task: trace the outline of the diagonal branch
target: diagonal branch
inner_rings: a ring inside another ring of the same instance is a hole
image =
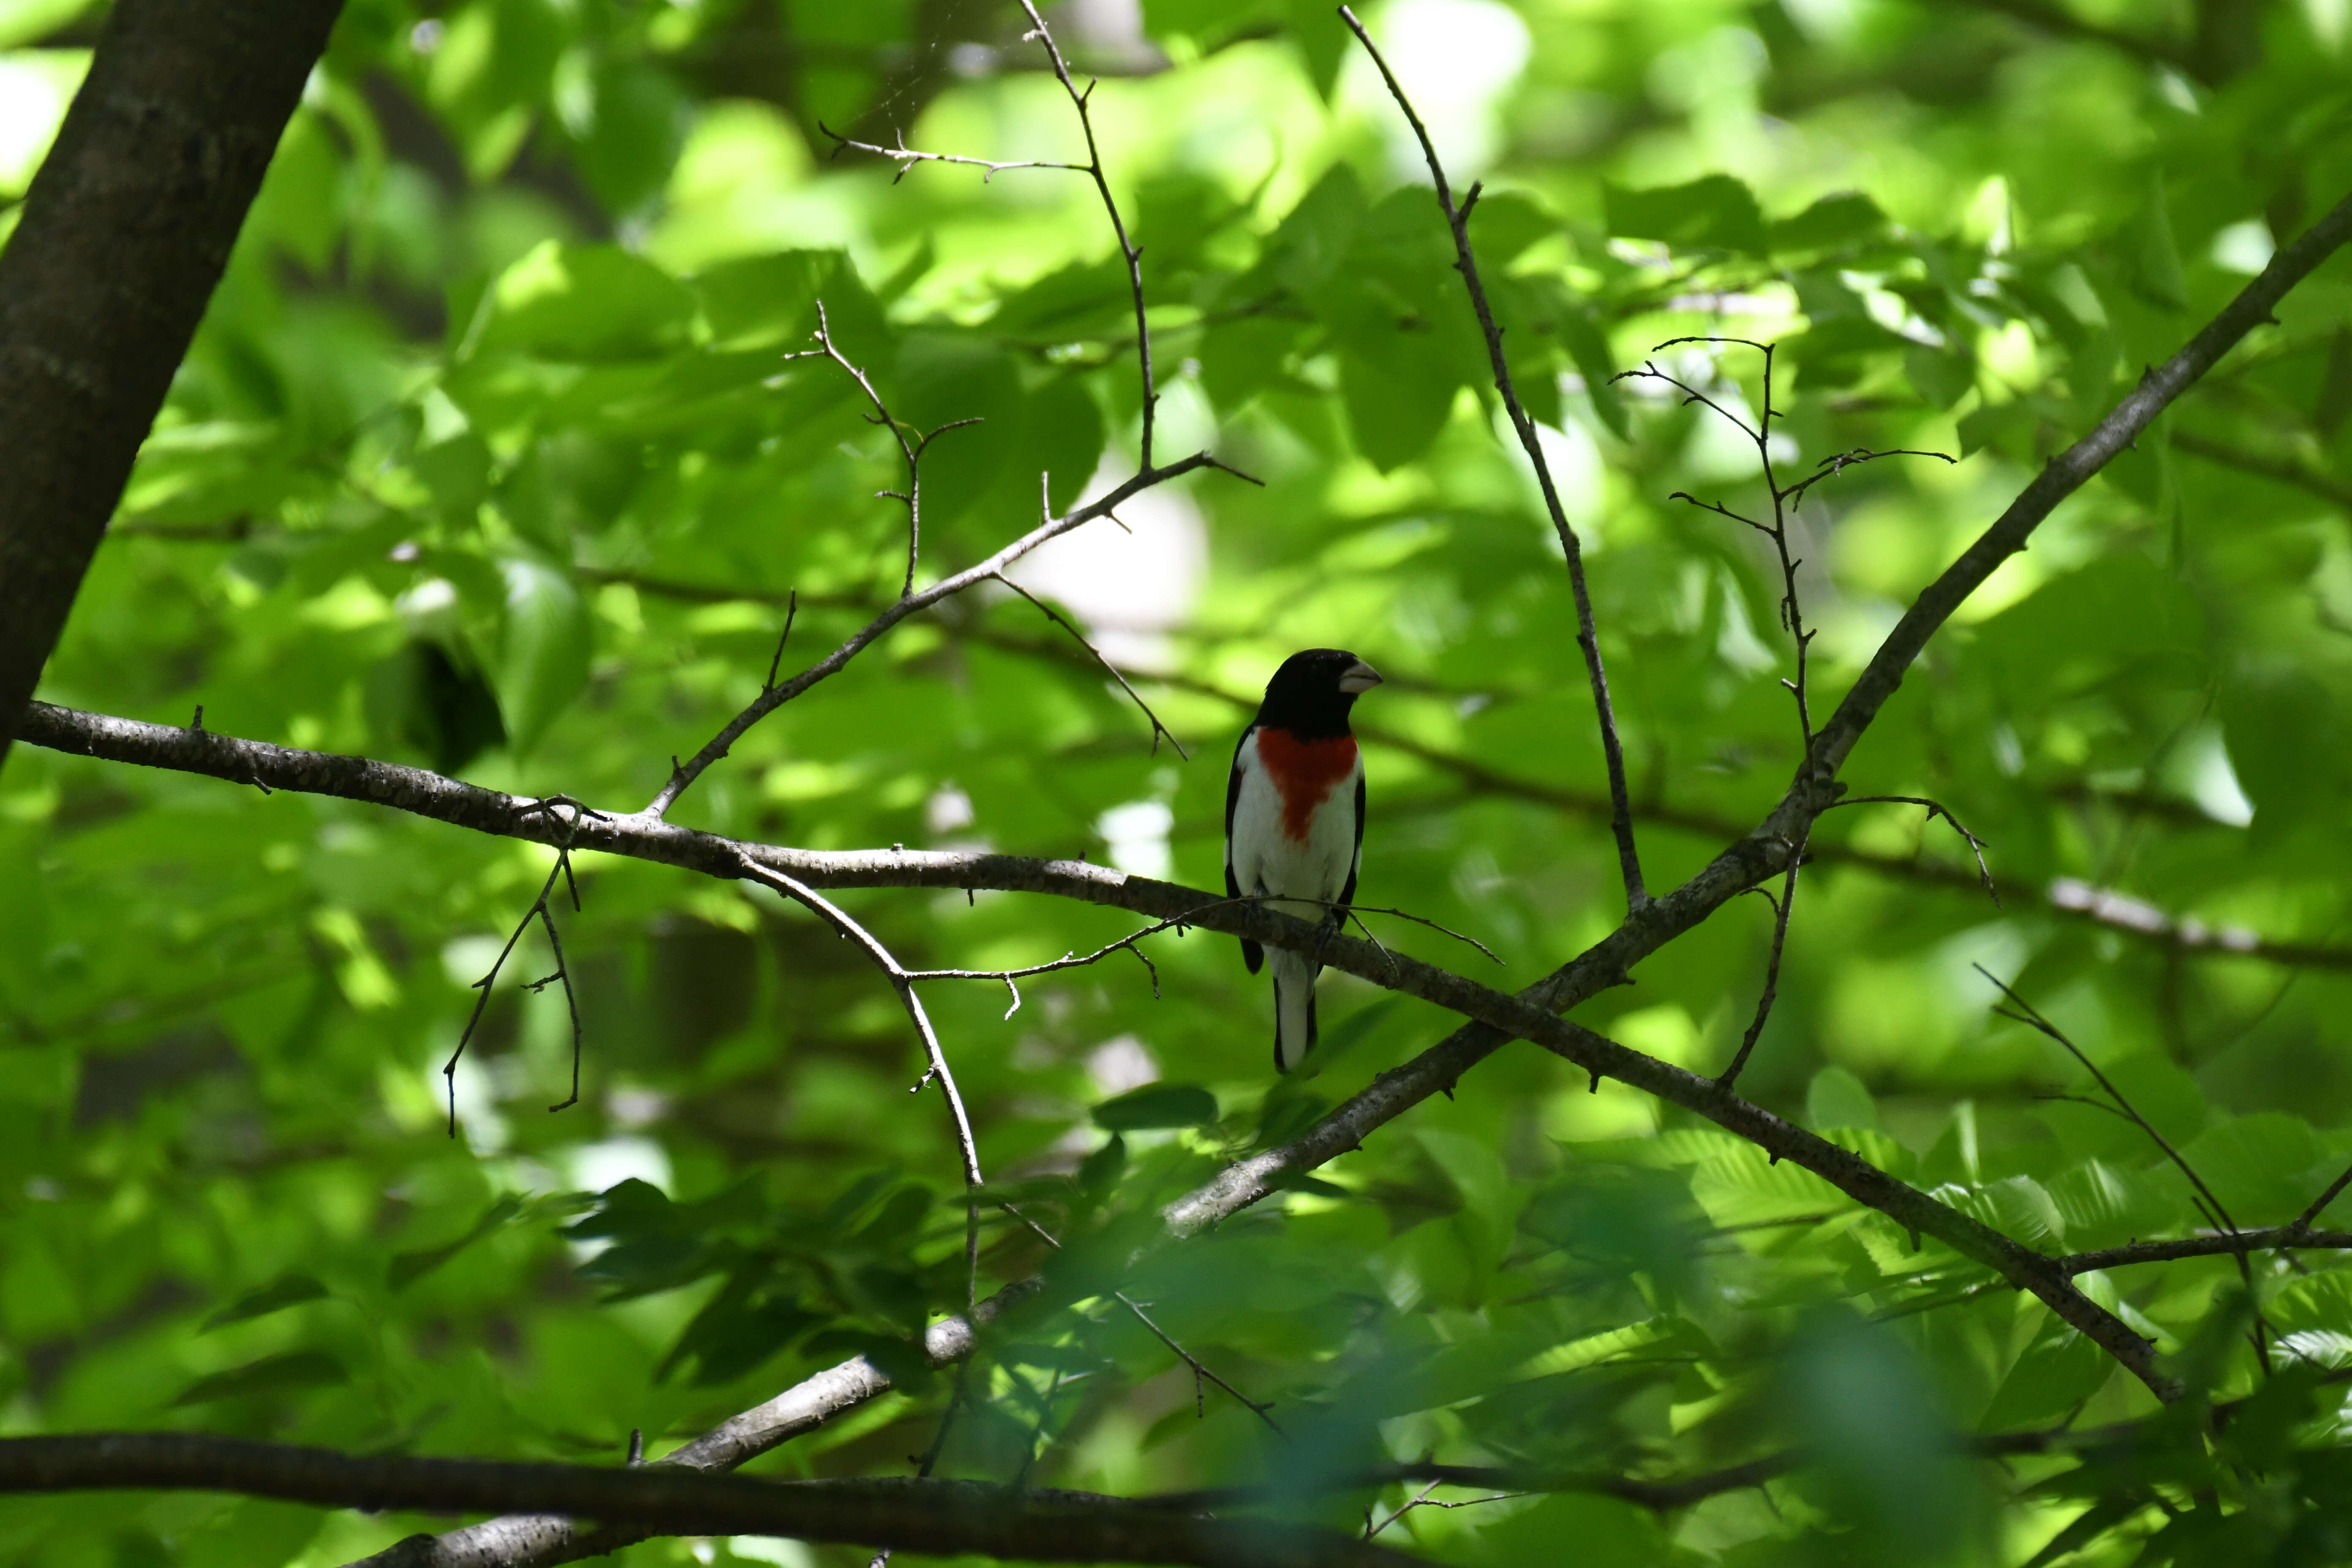
[[[1685,1107],[1815,1173],[1913,1229],[1938,1237],[2036,1295],[2159,1387],[2148,1344],[2067,1287],[2054,1260],[2023,1248],[1823,1141],[1733,1097],[1708,1080],[1617,1045],[1552,1016],[1614,984],[1619,974],[1744,889],[1784,868],[1787,846],[1760,832],[1733,846],[1706,868],[1570,964],[1513,997],[1447,972],[1343,936],[1324,942],[1317,926],[1239,901],[1077,861],[1045,861],[993,853],[889,850],[823,853],[736,842],[642,818],[588,818],[577,829],[576,849],[604,849],[735,879],[750,865],[780,872],[806,886],[982,887],[1067,896],[1307,952],[1378,985],[1416,995],[1475,1020],[1404,1066],[1385,1074],[1290,1143],[1244,1159],[1163,1212],[1170,1233],[1181,1237],[1213,1225],[1275,1191],[1291,1173],[1309,1170],[1359,1145],[1370,1132],[1454,1081],[1513,1035],[1529,1037],[1598,1075],[1612,1077]],[[411,770],[368,763],[338,790],[511,837],[538,837],[548,828],[513,798]],[[241,780],[257,772],[256,759],[223,736],[108,721],[89,723],[96,736],[148,731],[202,755],[203,769]],[[290,788],[317,781],[327,757],[255,747],[277,754],[276,774]],[[888,1385],[862,1372],[845,1374],[868,1399]],[[64,710],[36,709],[36,721]]]
[[[1579,535],[1567,518],[1533,421],[1517,395],[1502,342],[1503,331],[1496,321],[1480,277],[1469,235],[1469,218],[1483,187],[1475,184],[1457,205],[1432,138],[1388,63],[1351,9],[1342,5],[1338,13],[1369,53],[1419,142],[1454,247],[1457,268],[1483,334],[1496,389],[1531,466],[1565,556],[1577,617],[1577,639],[1584,658],[1596,711],[1612,800],[1612,822],[1630,917],[1648,903],[1634,838],[1623,758],[1584,570]]]
[[[997,580],[1005,587],[1031,604],[1053,622],[1066,630],[1121,688],[1148,719],[1153,730],[1152,746],[1155,755],[1163,736],[1183,760],[1189,762],[1189,754],[1179,739],[1164,724],[1118,668],[1077,627],[1038,596],[1011,578],[999,574]]]
[[[1050,540],[1105,516],[1132,496],[1192,471],[1212,468],[1233,471],[1203,451],[1162,467],[1145,468],[1094,501],[1044,522],[981,562],[917,592],[902,595],[832,653],[791,679],[767,688],[689,760],[675,766],[670,778],[639,816],[659,821],[682,793],[710,766],[727,756],[735,742],[762,718],[847,666],[856,655],[906,618],[981,583],[1000,576],[1005,568]]]
[[[1801,784],[1825,788],[1932,636],[2004,560],[2021,551],[2051,511],[2131,443],[2165,409],[2259,325],[2272,321],[2278,301],[2352,237],[2352,195],[2347,195],[2301,236],[2279,249],[2258,276],[2163,365],[2152,369],[2094,429],[2050,462],[1990,527],[1913,602],[1817,737]]]
[[[0,757],[3,761],[174,375],[225,268],[248,209],[341,9],[340,0],[125,0],[108,10],[88,71],[33,179],[0,260],[0,464],[9,479],[0,493]]]

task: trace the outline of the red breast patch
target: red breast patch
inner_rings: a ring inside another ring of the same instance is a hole
[[[1260,728],[1257,737],[1258,757],[1268,776],[1276,786],[1283,803],[1283,831],[1287,837],[1301,844],[1307,841],[1312,816],[1338,784],[1350,774],[1358,759],[1358,746],[1351,734],[1304,742],[1286,730]]]

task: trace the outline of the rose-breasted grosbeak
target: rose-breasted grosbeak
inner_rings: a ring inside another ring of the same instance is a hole
[[[1360,867],[1366,798],[1363,771],[1349,721],[1356,697],[1382,681],[1380,675],[1350,651],[1310,648],[1289,657],[1270,680],[1258,713],[1238,742],[1228,787],[1225,816],[1225,876],[1228,896],[1276,895],[1267,907],[1338,930],[1342,909],[1352,900]],[[1288,1072],[1317,1039],[1315,983],[1322,965],[1304,954],[1278,949],[1273,955],[1276,1019],[1275,1056],[1277,1071]],[[1242,948],[1250,973],[1257,973],[1266,955],[1260,944],[1244,939]]]

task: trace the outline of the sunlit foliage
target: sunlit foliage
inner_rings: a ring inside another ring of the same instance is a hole
[[[639,806],[760,688],[796,592],[787,672],[821,654],[898,591],[902,477],[855,383],[807,348],[818,309],[898,416],[944,434],[924,460],[924,582],[1134,469],[1140,398],[1125,268],[1094,190],[1056,170],[915,166],[839,150],[819,123],[855,139],[1001,161],[1084,159],[1078,126],[1012,5],[706,0],[352,0],[150,443],[41,694],[95,710]],[[583,910],[555,903],[585,1026],[581,1103],[551,1115],[570,1075],[571,1024],[536,931],[448,1079],[474,983],[548,875],[549,852],[347,803],[233,787],[18,746],[0,781],[0,1427],[186,1427],[357,1449],[615,1459],[641,1427],[653,1452],[862,1349],[903,1389],[755,1468],[768,1474],[901,1474],[933,1441],[953,1374],[927,1374],[909,1344],[966,1300],[956,1147],[890,990],[853,948],[763,891],[594,855],[579,863]],[[1231,942],[1152,938],[1153,979],[1126,955],[1002,987],[933,984],[924,992],[977,1121],[988,1177],[1064,1242],[1046,1290],[971,1366],[940,1472],[1133,1494],[1224,1483],[1297,1483],[1287,1509],[1346,1529],[1403,1505],[1419,1486],[1310,1495],[1316,1476],[1433,1457],[1672,1479],[1804,1447],[1819,1464],[1688,1509],[1566,1493],[1416,1510],[1381,1541],[1460,1563],[2323,1563],[2351,1559],[2352,1483],[2327,1372],[2352,1364],[2352,1279],[2336,1253],[2207,1258],[2085,1276],[2200,1398],[2252,1401],[2210,1441],[2192,1418],[2088,1463],[2065,1445],[1983,1460],[1969,1436],[2148,1417],[2154,1399],[2030,1297],[1757,1149],[1527,1046],[1215,1233],[1129,1259],[1161,1203],[1281,1139],[1456,1021],[1343,975],[1322,994],[1326,1038],[1303,1076],[1269,1071],[1270,1003]],[[2352,21],[2341,1],[1958,5],[1931,0],[1394,0],[1370,12],[1459,181],[1487,181],[1472,232],[1571,520],[1582,534],[1653,886],[1670,887],[1755,823],[1790,778],[1794,669],[1769,547],[1721,515],[1762,495],[1754,450],[1709,411],[1638,378],[1652,362],[1752,419],[1761,362],[1744,349],[1652,347],[1693,332],[1775,343],[1776,459],[1793,472],[1854,447],[1921,449],[1817,486],[1798,518],[1811,691],[1832,703],[1902,607],[2067,442],[2352,184]],[[1189,762],[1021,598],[979,590],[910,623],[752,731],[670,819],[736,837],[822,848],[984,845],[1214,886],[1230,742],[1286,653],[1347,647],[1392,676],[1358,713],[1371,794],[1361,896],[1468,932],[1502,968],[1439,934],[1372,916],[1380,941],[1498,984],[1520,985],[1604,935],[1623,914],[1569,587],[1407,132],[1342,26],[1320,3],[1149,0],[1049,12],[1084,79],[1113,191],[1144,252],[1160,456],[1213,450],[1264,487],[1202,471],[1047,549],[1023,581],[1068,608],[1183,741]],[[2341,260],[2036,535],[1937,638],[1846,768],[1855,793],[1933,797],[1986,842],[1996,907],[1961,837],[1913,805],[1823,820],[1744,1092],[2053,1255],[2213,1224],[2180,1172],[1980,970],[2044,1011],[2165,1135],[2235,1224],[2294,1218],[2352,1160],[2352,276]],[[0,1557],[37,1563],[331,1564],[434,1524],[230,1500],[15,1500],[0,1507]],[[1576,1016],[1629,1045],[1711,1073],[1727,1060],[1761,988],[1772,911],[1742,900]],[[875,890],[842,898],[910,967],[1003,967],[1087,950],[1138,923],[1056,900]],[[0,195],[21,195],[94,36],[77,0],[0,0]],[[653,1542],[625,1560],[850,1563],[852,1554],[758,1542]],[[1048,1262],[1045,1243],[1000,1212],[983,1228],[982,1288]],[[1151,1316],[1273,1422],[1208,1388],[1108,1294]]]

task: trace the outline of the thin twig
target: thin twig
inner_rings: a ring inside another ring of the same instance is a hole
[[[983,184],[991,182],[995,173],[1008,170],[1042,169],[1086,173],[1087,165],[1039,160],[995,161],[962,155],[924,152],[907,148],[902,139],[895,145],[886,146],[856,141],[834,131],[819,120],[817,130],[835,143],[833,157],[845,151],[862,152],[894,160],[899,166],[891,184],[897,184],[918,163],[925,162],[978,167],[983,171]]]
[[[1271,1404],[1254,1401],[1202,1363],[1150,1317],[1143,1306],[1121,1291],[1115,1290],[1110,1293],[1169,1350],[1180,1358],[1193,1373],[1197,1389],[1202,1379],[1216,1385],[1265,1423],[1275,1433],[1286,1438],[1288,1435],[1270,1415]],[[998,1205],[1051,1247],[1058,1251],[1062,1245],[1053,1235],[1008,1202]]]
[[[1906,804],[1926,807],[1929,823],[1941,816],[1969,846],[1977,865],[1982,885],[1997,909],[2001,907],[2000,895],[1984,854],[1984,841],[1965,826],[1949,808],[1931,798],[1904,795],[1864,795],[1842,797],[1824,810],[1870,804]]]
[[[1950,467],[1959,460],[1947,453],[1926,449],[1893,448],[1885,449],[1856,448],[1822,458],[1815,472],[1791,484],[1784,493],[1792,500],[1799,499],[1816,483],[1840,476],[1845,468],[1888,457],[1904,456],[1928,458],[1946,462]]]
[[[1132,952],[1145,966],[1151,981],[1155,1001],[1160,997],[1159,976],[1155,963],[1137,944],[1145,937],[1185,922],[1175,920],[1163,921],[1106,945],[1082,957],[1067,952],[1061,959],[1024,967],[1002,970],[945,969],[905,972],[908,981],[946,980],[991,980],[1006,984],[1013,996],[1004,1018],[1008,1021],[1019,1008],[1021,1000],[1015,981],[1020,978],[1090,965],[1113,952],[1124,950]]]
[[[1685,394],[1684,404],[1700,403],[1738,429],[1756,447],[1760,472],[1772,505],[1772,521],[1769,525],[1678,490],[1673,497],[1719,513],[1766,535],[1772,542],[1781,572],[1783,591],[1778,608],[1782,627],[1790,633],[1795,651],[1796,671],[1794,681],[1784,681],[1794,700],[1804,745],[1810,750],[1813,733],[1810,707],[1809,662],[1810,643],[1817,634],[1805,628],[1796,574],[1803,561],[1791,555],[1788,512],[1808,486],[1822,474],[1784,488],[1776,478],[1771,449],[1771,426],[1774,416],[1774,344],[1739,338],[1685,335],[1655,345],[1654,353],[1685,343],[1741,346],[1756,350],[1762,355],[1762,407],[1754,426],[1699,389],[1647,361],[1641,369],[1621,373],[1611,380],[1643,379],[1661,381]]]
[[[1497,1492],[1486,1497],[1448,1500],[1433,1498],[1430,1494],[1445,1482],[1433,1479],[1418,1494],[1398,1508],[1390,1516],[1366,1530],[1363,1539],[1369,1541],[1416,1507],[1432,1507],[1451,1510],[1534,1495],[1524,1491]]]
[[[782,657],[797,614],[797,589],[790,590],[787,605],[787,616],[767,675],[762,684],[762,694],[772,691],[774,688]]]
[[[906,971],[884,944],[842,910],[796,879],[744,857],[739,857],[739,876],[756,881],[797,901],[860,946],[887,976],[923,1043],[929,1065],[923,1082],[937,1079],[950,1115],[966,1182],[966,1314],[977,1307],[978,1206],[974,1194],[983,1184],[971,1123],[942,1047]]]
[[[1772,901],[1776,915],[1764,985],[1753,1018],[1733,1059],[1715,1079],[1727,1092],[1733,1088],[1762,1033],[1775,1002],[1785,942],[1806,847],[1806,837],[1801,835],[1790,854],[1780,899]]]
[[[2035,1029],[2064,1048],[2095,1079],[2125,1115],[2144,1132],[2190,1183],[2200,1205],[2218,1228],[2238,1240],[2235,1260],[2251,1298],[2253,1287],[2247,1247],[2240,1230],[2223,1205],[2183,1155],[2135,1108],[2125,1095],[2071,1038],[2011,986],[1977,963],[1970,966],[2000,990],[2018,1009],[2017,1013],[1997,1008],[1993,1011]],[[2260,1307],[2255,1305],[2254,1345],[2265,1375],[2272,1372],[2268,1329]]]
[[[1252,483],[1260,483],[1202,451],[1162,467],[1140,471],[1097,500],[1029,531],[982,561],[893,602],[848,639],[803,672],[766,689],[719,731],[693,757],[674,766],[668,780],[638,816],[656,822],[708,768],[727,756],[735,742],[764,717],[846,667],[858,654],[908,617],[979,584],[997,577],[1008,566],[1052,539],[1106,516],[1130,497],[1186,474],[1208,468],[1232,472]]]
[[[2352,1168],[2348,1168],[2333,1181],[2286,1228],[2292,1233],[2303,1233],[2307,1231],[2317,1217],[2347,1185],[2352,1184]]]
[[[1015,981],[1039,974],[1088,966],[1119,951],[1129,951],[1145,965],[1152,982],[1154,1000],[1160,996],[1157,966],[1138,944],[1145,938],[1173,929],[1181,930],[1197,922],[1200,913],[1231,906],[1298,903],[1315,905],[1332,911],[1389,915],[1420,924],[1470,945],[1500,965],[1504,961],[1474,938],[1422,917],[1391,908],[1341,905],[1336,901],[1288,895],[1251,894],[1213,900],[1161,920],[1082,956],[1067,952],[1062,958],[1023,967],[995,970],[946,969],[898,972],[908,982],[937,980],[982,980],[1004,983],[1012,989],[1013,1004],[1004,1016],[1008,1021],[1021,1005]],[[1387,952],[1367,929],[1366,935],[1386,957]]]
[[[1189,754],[1178,738],[1170,731],[1114,664],[1070,621],[1013,579],[1000,573],[996,580],[1029,603],[1071,635],[1117,682],[1150,721],[1152,728],[1152,748],[1154,755],[1163,736],[1183,760],[1189,763]]]
[[[1470,215],[1483,187],[1475,183],[1458,206],[1430,134],[1385,58],[1351,9],[1343,4],[1338,13],[1369,53],[1418,141],[1433,182],[1436,196],[1454,242],[1458,269],[1483,334],[1496,389],[1533,470],[1565,556],[1577,617],[1577,639],[1584,659],[1595,706],[1612,799],[1612,817],[1629,913],[1637,912],[1649,904],[1633,836],[1622,752],[1598,638],[1577,531],[1567,519],[1534,423],[1517,395],[1497,325],[1478,273],[1468,229]]]
[[[979,416],[953,420],[925,432],[899,422],[890,412],[865,372],[840,353],[831,335],[824,304],[820,299],[815,305],[818,324],[814,336],[822,353],[841,367],[865,394],[874,411],[867,421],[888,428],[901,453],[908,475],[906,491],[882,491],[879,496],[900,500],[908,511],[908,558],[901,599],[911,596],[919,552],[921,489],[919,462],[931,442],[943,433],[983,423]],[[764,690],[773,688],[773,667],[769,682]]]
[[[1141,398],[1139,463],[1147,472],[1152,467],[1157,395],[1140,264],[1142,247],[1132,243],[1107,178],[1091,119],[1089,100],[1097,82],[1091,79],[1084,90],[1077,88],[1052,33],[1032,0],[1020,0],[1032,29],[1024,37],[1039,41],[1078,117],[1087,145],[1088,163],[1079,167],[1095,184],[1126,266],[1132,300]]]
[[[1440,1486],[1444,1484],[1443,1480],[1432,1479],[1414,1497],[1395,1510],[1388,1518],[1374,1524],[1369,1521],[1362,1538],[1368,1541],[1378,1535],[1389,1525],[1393,1523],[1411,1509],[1427,1499]]]
[[[525,984],[536,993],[551,984],[562,984],[569,1010],[572,1038],[572,1089],[569,1098],[548,1108],[551,1112],[567,1109],[578,1102],[583,1035],[582,1016],[548,902],[559,879],[563,879],[576,912],[582,904],[570,858],[573,841],[583,819],[609,820],[568,796],[553,795],[524,805],[518,816],[543,816],[553,828],[556,859],[537,894],[486,973],[471,985],[479,994],[454,1052],[441,1069],[447,1094],[447,1136],[456,1138],[455,1071],[485,1013],[494,982],[533,920],[540,921],[549,939],[556,966],[553,973]]]

